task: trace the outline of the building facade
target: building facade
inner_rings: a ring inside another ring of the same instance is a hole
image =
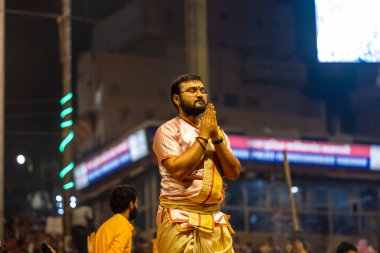
[[[380,146],[351,144],[245,136],[231,134],[230,138],[232,150],[242,163],[242,172],[238,181],[227,181],[226,199],[221,209],[232,216],[230,220],[238,235],[247,240],[250,238],[260,242],[268,237],[280,244],[293,229],[288,188],[284,175],[284,157],[283,150],[287,151],[288,160],[290,164],[293,184],[291,189],[296,201],[296,208],[301,228],[314,240],[318,240],[322,243],[316,251],[327,250],[326,246],[332,241],[344,238],[355,238],[360,236],[370,239],[373,243],[377,243],[379,231],[380,187],[377,182],[380,178]],[[132,184],[139,189],[140,211],[136,225],[140,230],[153,232],[156,228],[155,219],[159,196],[161,179],[156,159],[151,147],[156,125],[148,125],[120,138],[85,160],[75,168],[74,177],[78,198],[91,200],[95,209],[98,225],[109,216],[108,198],[111,188],[119,183]]]
[[[377,167],[370,168],[378,156],[378,151],[371,151],[372,144],[379,144],[376,113],[378,89],[369,91],[372,95],[361,108],[363,96],[358,96],[360,89],[352,94],[353,111],[366,110],[358,119],[369,123],[351,122],[356,126],[358,136],[340,131],[338,119],[336,131],[330,132],[325,101],[306,95],[304,91],[310,84],[310,66],[298,55],[294,5],[289,1],[245,1],[231,7],[230,1],[208,1],[210,83],[205,84],[209,90],[209,98],[216,106],[218,122],[229,135],[248,140],[256,139],[289,143],[304,144],[303,148],[315,148],[312,144],[341,149],[338,153],[317,153],[310,157],[310,149],[294,152],[291,165],[296,204],[302,229],[321,241],[320,246],[325,246],[333,239],[367,237],[377,244],[379,231],[380,189],[376,182],[380,176]],[[158,203],[160,176],[151,147],[152,137],[157,126],[178,114],[170,101],[170,83],[176,76],[186,72],[183,9],[183,2],[174,0],[161,2],[150,0],[128,1],[125,7],[94,28],[93,51],[83,53],[78,64],[77,93],[78,121],[78,159],[82,162],[75,169],[77,193],[80,198],[93,200],[98,224],[110,215],[107,204],[109,190],[118,183],[136,184],[141,194],[140,216],[137,222],[139,228],[153,231],[155,227],[155,214]],[[236,182],[229,182],[223,211],[232,215],[231,222],[239,234],[246,238],[253,237],[263,242],[267,236],[280,240],[291,230],[288,189],[284,179],[280,150],[256,150],[247,144],[240,146],[235,142],[234,151],[243,164],[242,174]],[[140,140],[140,146],[132,148],[136,140]],[[365,151],[354,151],[357,146]],[[147,121],[152,123],[140,125]]]

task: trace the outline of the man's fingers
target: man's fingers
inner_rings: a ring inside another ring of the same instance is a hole
[[[213,105],[212,104],[208,104],[206,108],[206,115],[209,116],[210,116],[210,112],[211,113],[213,109]]]
[[[216,114],[215,107],[212,105],[211,109],[209,110],[211,110],[210,115],[210,116],[213,122],[216,118]]]

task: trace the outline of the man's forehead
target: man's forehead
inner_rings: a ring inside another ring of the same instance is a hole
[[[184,88],[185,90],[185,88],[196,87],[204,87],[203,83],[201,81],[195,80],[194,81],[190,81],[181,83],[180,87]]]

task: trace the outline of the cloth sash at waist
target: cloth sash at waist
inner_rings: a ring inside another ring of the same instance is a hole
[[[193,202],[189,200],[173,200],[161,198],[160,201],[160,205],[165,208],[179,209],[187,211],[192,213],[207,214],[211,214],[216,213],[220,211],[220,204],[218,204],[204,205]]]
[[[161,199],[160,202],[161,207],[166,208],[163,212],[168,212],[168,216],[171,223],[176,223],[180,231],[185,231],[194,228],[198,229],[205,232],[209,233],[213,232],[216,225],[215,223],[214,214],[218,217],[219,221],[222,221],[222,226],[230,227],[230,224],[228,222],[228,218],[224,214],[220,212],[220,204],[206,205],[202,205],[186,200],[177,201],[165,199]],[[184,211],[178,211],[178,209],[182,210]]]

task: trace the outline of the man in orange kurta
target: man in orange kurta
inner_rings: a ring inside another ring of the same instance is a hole
[[[177,77],[171,88],[171,95],[172,101],[179,113],[178,117],[168,121],[159,127],[154,137],[153,148],[157,158],[162,178],[161,183],[160,203],[157,215],[157,248],[160,253],[195,253],[199,252],[206,253],[224,252],[233,253],[231,234],[233,231],[228,221],[229,217],[220,211],[220,204],[224,199],[224,188],[223,177],[232,180],[236,180],[240,172],[240,163],[231,151],[230,145],[227,135],[218,127],[215,109],[213,105],[208,103],[207,92],[199,76],[188,74]]]
[[[103,223],[97,231],[95,237],[95,243],[94,247],[95,253],[131,253],[132,243],[132,232],[134,228],[130,221],[137,217],[138,199],[138,192],[134,187],[126,185],[120,185],[115,188],[112,191],[110,199],[110,205],[111,209],[114,214],[113,216]]]

